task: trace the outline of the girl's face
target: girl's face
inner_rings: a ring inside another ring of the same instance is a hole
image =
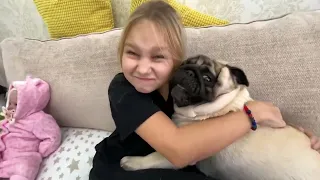
[[[132,27],[125,41],[124,49],[122,59],[122,70],[127,80],[134,86],[136,90],[142,93],[149,93],[160,88],[167,83],[174,67],[173,59],[171,53],[169,52],[168,45],[165,40],[161,33],[159,32],[154,24],[147,20],[143,20],[137,24]]]

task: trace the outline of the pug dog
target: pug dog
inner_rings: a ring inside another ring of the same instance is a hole
[[[220,179],[231,180],[317,180],[320,178],[320,154],[311,148],[310,140],[305,134],[290,126],[283,128],[277,129],[261,126],[259,126],[256,131],[252,131],[240,139],[219,152],[207,158],[195,163],[198,169],[208,176]],[[238,111],[243,109],[245,103],[253,100],[250,95],[247,89],[249,82],[243,70],[218,60],[212,59],[204,55],[197,55],[184,61],[174,75],[170,83],[172,88],[171,93],[174,100],[174,106],[175,112],[171,118],[179,127],[193,122],[223,115],[233,111]],[[158,152],[155,152],[143,157],[135,156],[127,156],[122,158],[120,163],[123,168],[127,170],[135,170],[155,168],[175,168],[169,161]]]

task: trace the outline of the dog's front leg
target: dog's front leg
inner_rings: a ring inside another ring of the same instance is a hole
[[[154,152],[146,156],[126,156],[121,159],[120,163],[121,167],[125,169],[125,170],[132,171],[136,170],[149,169],[161,168],[162,169],[175,169],[175,168],[171,162],[170,162],[163,156],[159,153],[158,152]]]

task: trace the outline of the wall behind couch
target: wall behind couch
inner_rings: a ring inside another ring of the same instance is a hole
[[[179,2],[203,13],[215,16],[219,18],[226,19],[231,22],[247,22],[255,20],[273,18],[271,17],[276,17],[295,11],[302,11],[314,9],[320,9],[320,0],[280,0],[282,1],[270,0],[203,0],[199,1],[193,0],[176,0]],[[47,28],[37,10],[33,0],[1,0],[0,9],[0,43],[5,37],[20,36],[37,39],[48,39],[49,37]],[[114,18],[116,27],[121,27],[125,24],[130,12],[130,4],[131,0],[111,0],[112,2]]]
[[[273,18],[274,17],[278,17],[291,12],[298,11],[303,11],[316,9],[320,9],[320,1],[318,0],[256,0],[190,0],[177,0],[177,1],[194,9],[200,12],[215,16],[219,18],[226,19],[231,22],[248,22],[256,20]],[[120,27],[124,25],[129,15],[130,7],[130,0],[112,0],[113,7],[115,19],[115,26]]]

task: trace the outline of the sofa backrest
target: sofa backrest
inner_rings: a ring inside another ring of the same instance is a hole
[[[250,82],[249,90],[254,99],[272,101],[281,108],[286,121],[311,129],[320,135],[320,109],[318,105],[320,101],[320,50],[320,11],[294,13],[272,20],[260,21],[244,24],[234,24],[218,27],[187,28],[188,46],[188,56],[199,54],[204,54],[210,57],[224,60],[235,66],[242,68],[246,73]],[[109,84],[114,75],[121,70],[116,54],[118,40],[122,30],[117,29],[107,32],[84,35],[66,39],[43,41],[19,38],[8,38],[1,43],[3,62],[7,79],[9,83],[15,80],[23,80],[28,74],[45,80],[50,83],[52,91],[52,97],[47,110],[55,117],[61,126],[81,127],[107,130],[112,131],[115,127],[111,115],[107,93]]]
[[[7,82],[5,74],[4,65],[3,67],[3,62],[1,54],[1,47],[0,49],[0,86],[7,87]]]

